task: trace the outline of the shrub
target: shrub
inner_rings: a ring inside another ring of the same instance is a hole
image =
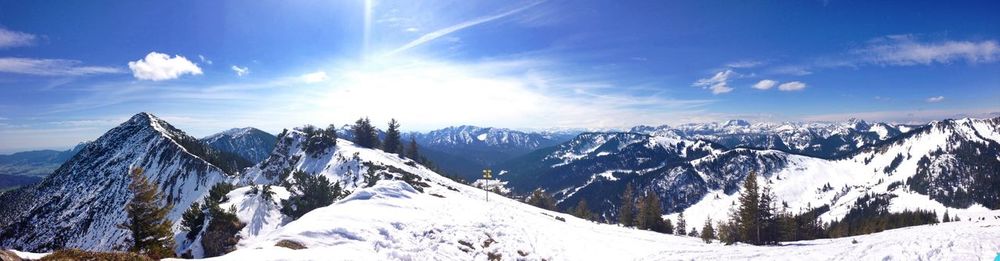
[[[331,183],[325,176],[317,175],[309,175],[301,171],[296,171],[292,173],[293,182],[290,186],[291,196],[286,200],[282,200],[282,204],[281,213],[296,219],[317,208],[328,206],[341,197],[343,192],[339,183]]]
[[[40,259],[42,261],[60,261],[83,260],[95,260],[118,261],[141,261],[154,260],[152,258],[134,253],[124,252],[97,252],[85,251],[77,249],[62,249],[64,250],[59,250]]]

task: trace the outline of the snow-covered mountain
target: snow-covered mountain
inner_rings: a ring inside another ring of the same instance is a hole
[[[639,126],[632,128],[630,132],[653,134],[660,134],[670,132],[686,139],[695,140],[709,140],[730,148],[742,147],[780,150],[817,157],[830,158],[846,154],[864,146],[869,145],[892,138],[903,133],[900,126],[908,130],[910,127],[883,123],[869,123],[855,118],[845,122],[809,122],[803,123],[797,122],[775,123],[766,122],[756,123],[751,123],[745,120],[733,120],[722,122],[686,124],[672,127],[666,125],[657,127],[645,126]]]
[[[90,144],[37,185],[0,195],[0,243],[1,247],[35,251],[44,251],[63,248],[76,248],[105,251],[126,248],[130,235],[128,231],[117,226],[126,220],[125,205],[133,197],[127,188],[131,180],[128,174],[131,168],[142,167],[148,179],[158,185],[169,203],[175,206],[167,217],[175,221],[175,232],[180,233],[178,220],[189,204],[205,195],[210,187],[216,183],[232,179],[223,169],[210,162],[224,162],[225,158],[159,118],[147,113],[139,113],[124,123],[112,129]]]
[[[542,260],[759,258],[820,259],[844,258],[953,259],[988,258],[999,250],[998,231],[984,228],[1000,225],[996,219],[907,228],[858,237],[795,242],[783,247],[728,246],[705,244],[696,238],[668,235],[582,220],[566,214],[540,209],[494,194],[487,197],[487,192],[452,181],[411,160],[377,150],[361,148],[342,138],[334,146],[316,147],[310,134],[297,130],[284,131],[267,159],[243,171],[226,173],[213,162],[227,163],[226,158],[150,114],[141,113],[102,136],[39,185],[0,196],[0,247],[34,251],[68,247],[96,250],[121,249],[129,234],[116,226],[126,220],[123,209],[129,198],[127,169],[145,167],[147,177],[158,184],[174,207],[169,217],[174,220],[180,253],[196,245],[180,243],[184,236],[177,221],[189,204],[204,197],[209,187],[219,182],[232,182],[242,186],[230,192],[223,208],[233,207],[244,225],[236,251],[223,256],[219,260],[305,260],[330,259],[383,260],[457,260],[506,259]],[[1000,119],[938,122],[839,159],[821,159],[774,150],[730,149],[708,141],[689,141],[678,136],[629,133],[586,133],[563,145],[540,151],[546,164],[586,174],[600,170],[599,175],[586,175],[593,181],[563,193],[567,195],[600,195],[584,191],[602,187],[609,196],[627,180],[663,191],[682,191],[672,202],[692,201],[687,210],[690,227],[700,227],[699,214],[728,209],[729,184],[738,184],[745,170],[757,169],[793,207],[822,201],[834,202],[826,217],[833,217],[840,209],[838,205],[861,193],[882,190],[897,194],[893,208],[936,203],[928,197],[913,192],[920,184],[893,185],[889,182],[918,177],[904,174],[909,169],[927,168],[928,189],[951,181],[950,175],[965,175],[952,169],[966,169],[980,174],[968,158],[999,161],[995,150]],[[291,194],[281,186],[293,170],[326,177],[350,191],[344,199],[293,220],[280,214],[281,201]],[[963,217],[994,217],[1000,212],[987,210],[977,198],[968,208],[951,210]],[[250,184],[276,184],[271,200],[249,194]],[[985,175],[970,182],[958,180],[967,191],[978,189],[978,180],[996,175]],[[847,187],[847,193],[818,192],[814,187]],[[915,156],[897,163],[891,155],[905,152]],[[962,155],[951,161],[945,155]],[[296,251],[285,247],[305,247]]]
[[[576,136],[577,132],[526,132],[502,128],[482,127],[464,125],[436,130],[425,133],[410,133],[421,147],[425,156],[437,165],[442,171],[470,180],[477,178],[483,168],[526,154],[537,149],[553,146],[566,141]]]
[[[539,186],[554,195],[562,208],[570,208],[583,198],[607,218],[614,217],[625,184],[633,184],[641,191],[648,190],[660,194],[667,213],[684,211],[690,223],[697,224],[709,216],[718,218],[726,216],[744,178],[752,171],[761,174],[790,209],[797,210],[826,205],[831,209],[820,217],[827,221],[839,219],[865,194],[887,194],[894,198],[892,210],[935,209],[942,215],[946,207],[953,213],[967,213],[999,208],[1000,188],[1000,118],[951,120],[935,122],[928,125],[831,159],[789,153],[782,150],[742,148],[730,149],[705,141],[693,141],[686,139],[674,129],[666,128],[650,131],[651,135],[628,133],[585,134],[552,150],[539,151],[503,165],[500,177],[516,192],[524,193]],[[666,144],[684,145],[687,157],[680,150],[648,149],[649,140],[669,140]],[[850,133],[858,126],[840,129]]]
[[[240,220],[248,224],[240,233],[242,237],[236,251],[217,258],[221,260],[304,260],[327,259],[372,260],[478,260],[501,259],[534,260],[584,260],[745,259],[762,258],[790,260],[851,258],[866,259],[913,259],[928,258],[951,259],[977,259],[994,255],[1000,240],[1000,232],[982,227],[997,225],[1000,220],[970,221],[906,228],[857,237],[794,242],[782,247],[724,246],[718,243],[706,244],[696,238],[668,235],[582,220],[566,214],[536,208],[511,199],[492,194],[486,202],[486,192],[454,182],[406,159],[379,151],[356,147],[348,141],[340,140],[337,146],[315,153],[308,153],[300,146],[307,138],[297,130],[283,134],[271,162],[263,162],[250,171],[245,183],[277,184],[283,178],[268,173],[267,169],[301,170],[313,175],[323,175],[351,187],[352,194],[334,204],[313,210],[295,221],[280,222],[280,199],[288,196],[281,190],[271,202],[245,194],[246,186],[229,193],[230,201],[223,206],[235,206]],[[359,173],[375,173],[383,178],[373,184],[354,182]],[[991,217],[999,212],[980,213]]]
[[[873,145],[837,159],[828,160],[774,151],[768,152],[783,159],[784,167],[769,169],[756,169],[791,211],[826,206],[830,209],[819,217],[827,222],[843,217],[856,204],[867,204],[865,195],[883,195],[890,198],[888,207],[891,212],[920,209],[935,210],[939,215],[948,210],[952,215],[967,216],[993,209],[1000,209],[1000,118],[985,119],[967,119],[938,121],[884,142]],[[709,216],[716,217],[725,216],[736,195],[724,189],[711,189],[696,204],[684,210],[685,215],[697,225]],[[712,175],[712,171],[697,171],[702,175]],[[718,169],[720,166],[711,166],[704,170]],[[705,164],[702,159],[692,165]]]
[[[273,135],[258,129],[250,127],[244,128],[234,128],[202,138],[201,141],[206,144],[217,150],[233,153],[242,157],[252,163],[256,163],[266,159],[273,149],[277,138]]]

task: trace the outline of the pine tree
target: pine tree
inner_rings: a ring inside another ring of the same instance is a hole
[[[737,211],[737,218],[736,222],[740,237],[744,242],[756,245],[761,244],[760,230],[761,228],[759,203],[759,194],[756,175],[752,170],[745,179],[739,200],[740,205]]]
[[[701,236],[702,240],[706,242],[707,243],[711,243],[714,238],[715,240],[715,230],[712,225],[712,221],[710,217],[705,221],[700,237]]]
[[[734,218],[727,221],[720,221],[717,225],[718,229],[717,234],[718,239],[727,245],[735,244],[733,243],[740,241],[740,235],[739,226],[736,222]]]
[[[949,218],[948,211],[947,208],[942,219],[942,222],[950,222],[951,220]]]
[[[663,221],[663,226],[662,231],[660,231],[658,232],[669,234],[673,234],[675,230],[673,223],[670,219],[666,219],[664,220]]]
[[[554,198],[547,194],[539,188],[536,188],[528,199],[527,202],[528,204],[536,207],[556,211],[556,206]]]
[[[418,150],[418,146],[416,141],[415,140],[414,136],[411,135],[410,138],[409,146],[407,146],[406,157],[412,160],[418,161],[422,160]]]
[[[166,217],[172,207],[172,203],[162,207],[163,196],[155,185],[148,181],[143,172],[143,168],[133,168],[130,174],[132,180],[129,186],[129,191],[134,195],[125,208],[130,222],[120,225],[130,230],[134,243],[130,249],[130,251],[157,259],[175,257],[173,234],[171,230],[172,224]]]
[[[380,143],[376,128],[372,125],[369,119],[366,117],[357,120],[352,128],[354,135],[354,142],[359,146],[366,148],[380,148]]]
[[[677,223],[676,225],[677,235],[681,236],[685,235],[686,227],[686,220],[685,220],[683,212],[681,212],[678,217]]]
[[[619,223],[626,227],[630,227],[635,225],[634,222],[636,220],[634,192],[634,188],[632,184],[628,184],[625,190],[622,195],[620,204],[619,209]]]
[[[779,228],[776,220],[774,199],[775,195],[772,193],[769,185],[765,185],[759,197],[758,215],[759,227],[759,244],[777,244],[780,236]]]
[[[663,223],[661,202],[658,194],[652,191],[647,191],[639,201],[637,214],[635,223],[638,228],[664,233],[665,228]]]
[[[581,199],[575,209],[573,215],[579,218],[583,219],[592,220],[593,218],[593,214],[589,208],[585,199]]]
[[[325,176],[319,175],[309,175],[301,171],[296,171],[292,173],[294,181],[289,189],[292,195],[286,200],[282,200],[282,204],[281,213],[296,219],[317,208],[328,206],[341,196],[343,191],[339,183],[331,183]]]
[[[196,238],[198,233],[202,231],[205,221],[205,215],[201,204],[195,201],[182,215],[182,220],[181,224],[183,228],[187,231],[186,236],[189,241]]]
[[[388,128],[385,134],[385,140],[383,146],[383,151],[390,153],[395,153],[399,154],[403,153],[401,138],[401,135],[399,129],[400,125],[395,119],[391,119],[388,124]]]

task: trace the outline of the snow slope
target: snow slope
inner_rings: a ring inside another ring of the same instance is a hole
[[[976,169],[965,171],[970,166],[1000,163],[1000,155],[997,151],[977,150],[977,154],[984,154],[987,160],[980,162],[966,162],[954,160],[956,156],[962,156],[954,152],[959,145],[982,144],[994,146],[1000,141],[1000,119],[961,119],[932,123],[928,126],[899,139],[863,149],[850,156],[834,160],[823,159],[770,151],[786,159],[786,166],[775,171],[763,173],[758,184],[769,184],[779,200],[786,203],[789,211],[794,213],[827,204],[831,209],[819,217],[826,222],[840,219],[849,211],[857,199],[867,194],[888,194],[895,197],[890,201],[889,212],[920,209],[936,211],[940,217],[946,212],[963,217],[980,214],[991,210],[981,204],[973,202],[966,206],[948,205],[926,193],[915,191],[910,185],[920,172],[930,172],[932,177],[957,176],[967,181],[931,186],[932,192],[941,191],[946,195],[958,190],[969,191],[987,181],[967,180],[976,175],[990,175],[990,169]],[[683,211],[689,224],[700,227],[709,216],[715,220],[728,216],[730,209],[738,197],[738,193],[725,194],[721,189],[708,192],[700,201]],[[665,217],[675,220],[679,214],[675,213]],[[975,193],[993,193],[997,192],[979,191]],[[922,166],[921,161],[928,162]]]
[[[988,259],[1000,252],[1000,221],[994,219],[978,222],[958,222],[898,229],[875,234],[846,238],[788,242],[784,246],[764,247],[743,245],[727,246],[718,243],[706,244],[696,238],[668,235],[596,223],[536,208],[492,194],[489,204],[484,200],[485,192],[433,178],[435,184],[421,193],[402,181],[380,181],[376,186],[359,190],[347,198],[328,207],[318,209],[234,252],[215,259],[226,260],[487,260],[490,255],[498,255],[504,259],[537,260],[794,260],[965,260]],[[273,246],[280,240],[290,240],[303,244],[308,249],[296,250]],[[449,190],[446,186],[454,186],[458,191]],[[553,217],[565,218],[565,222]]]
[[[327,171],[336,168],[337,157],[328,155],[357,155],[359,166],[392,166],[390,172],[373,186],[356,186],[350,195],[330,206],[317,209],[288,224],[267,227],[241,241],[236,251],[214,259],[226,260],[486,260],[493,255],[508,259],[537,260],[672,260],[741,259],[798,260],[859,258],[865,260],[886,258],[907,260],[924,259],[944,260],[992,258],[1000,249],[1000,221],[992,216],[1000,216],[1000,211],[980,212],[979,216],[990,216],[989,220],[959,222],[892,230],[876,234],[847,238],[792,242],[780,247],[732,246],[705,244],[696,238],[668,235],[582,220],[569,215],[540,209],[494,194],[486,201],[486,191],[456,183],[408,160],[379,151],[359,148],[341,139],[335,149],[317,157],[290,166],[294,168],[318,170],[314,174],[343,179],[346,172]],[[231,200],[239,207],[254,199],[240,196],[244,188],[230,193]],[[265,213],[274,213],[278,206],[267,203],[247,206]],[[274,245],[285,240],[302,244],[307,249],[293,250]],[[399,178],[401,173],[415,174],[417,182],[409,182]],[[241,219],[248,220],[253,214],[239,210]]]

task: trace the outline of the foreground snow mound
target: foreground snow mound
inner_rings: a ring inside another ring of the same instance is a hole
[[[780,246],[765,246],[706,244],[695,238],[666,235],[590,222],[528,206],[505,198],[491,199],[490,203],[464,189],[457,191],[434,185],[423,194],[402,181],[380,181],[377,185],[357,191],[348,199],[327,207],[318,209],[248,245],[216,260],[486,260],[492,257],[525,260],[849,260],[966,260],[989,259],[1000,253],[1000,220],[990,216],[986,221],[964,221],[897,229],[874,234],[845,238],[787,242]],[[275,246],[281,241],[298,243],[306,248],[298,250]],[[1000,212],[996,211],[991,215],[1000,216]]]
[[[976,222],[972,221],[953,222],[896,229],[873,234],[842,238],[791,242],[784,242],[782,246],[764,247],[746,245],[726,246],[715,244],[697,249],[679,249],[668,246],[658,253],[641,259],[648,260],[742,260],[746,259],[761,260],[991,260],[1000,255],[1000,218],[1000,211],[993,211],[989,220]]]
[[[428,172],[421,172],[427,175],[430,185],[421,192],[406,182],[398,180],[381,180],[371,187],[359,189],[344,199],[328,207],[317,209],[275,231],[257,238],[253,244],[242,244],[239,250],[218,259],[225,260],[251,259],[256,260],[290,259],[295,260],[340,259],[373,260],[484,260],[491,256],[499,256],[507,259],[522,258],[530,260],[572,260],[637,258],[652,254],[664,244],[681,244],[693,247],[703,245],[697,239],[676,237],[644,231],[620,228],[612,225],[602,225],[563,214],[540,209],[493,194],[489,202],[485,201],[486,192],[457,184]],[[274,246],[281,241],[297,242],[307,249],[295,250]],[[605,242],[627,242],[620,244],[609,244]]]

